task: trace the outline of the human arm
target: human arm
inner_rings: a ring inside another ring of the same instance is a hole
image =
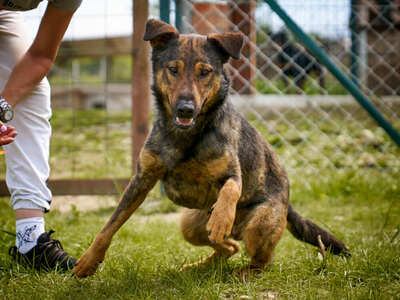
[[[70,11],[58,9],[51,3],[49,3],[43,17],[36,36],[31,46],[14,68],[4,89],[1,94],[11,106],[14,106],[38,84],[50,70],[56,57],[61,41],[75,11]]]

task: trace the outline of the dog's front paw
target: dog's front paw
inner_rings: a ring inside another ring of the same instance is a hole
[[[103,251],[99,252],[94,250],[90,247],[81,257],[78,261],[76,266],[75,266],[73,271],[76,276],[81,278],[93,275],[96,271],[100,263],[103,261],[105,254]]]
[[[227,238],[228,238],[231,233],[235,217],[236,210],[236,206],[222,205],[218,205],[218,201],[214,206],[211,213],[210,218],[207,224],[206,229],[209,235],[209,239],[212,243],[221,244]]]

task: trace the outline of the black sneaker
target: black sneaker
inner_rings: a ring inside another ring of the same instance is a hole
[[[55,231],[51,230],[47,233],[47,232],[42,233],[38,238],[37,245],[25,254],[21,254],[15,245],[9,249],[9,255],[13,257],[13,259],[20,263],[27,265],[38,270],[45,270],[47,271],[56,269],[57,270],[67,271],[73,269],[76,264],[76,259],[70,256],[65,252],[64,252],[61,244],[59,240],[54,240],[49,236]]]

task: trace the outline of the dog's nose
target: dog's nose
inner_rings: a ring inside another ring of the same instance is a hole
[[[178,102],[177,107],[177,115],[182,118],[189,118],[193,117],[194,111],[194,106],[193,102],[189,101],[182,100]]]

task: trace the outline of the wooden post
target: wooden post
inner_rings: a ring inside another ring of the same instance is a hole
[[[241,94],[252,94],[254,90],[253,86],[254,82],[256,63],[256,52],[254,46],[256,43],[255,16],[256,0],[235,0],[230,4],[231,8],[230,21],[237,26],[235,27],[239,30],[248,38],[248,42],[244,44],[241,52],[243,56],[247,58],[248,62],[243,59],[231,61],[231,65],[237,70],[241,78],[234,76],[232,78],[232,85],[233,89]]]
[[[143,38],[145,30],[145,24],[148,18],[149,10],[149,5],[148,0],[133,0],[133,17],[132,60],[132,166],[133,174],[136,174],[136,168],[140,151],[148,134],[149,128],[150,106],[150,83],[149,46],[147,42],[143,41]]]

